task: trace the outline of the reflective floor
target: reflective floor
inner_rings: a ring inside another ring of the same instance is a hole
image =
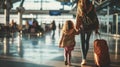
[[[1,38],[0,41],[0,67],[67,67],[69,66],[65,66],[64,64],[63,49],[58,47],[58,44],[60,36],[60,33],[57,29],[56,31],[55,36],[53,39],[51,35],[53,33],[51,32],[47,32],[43,35],[38,37],[34,36],[31,36],[27,34],[25,35],[20,35],[19,37],[18,33],[14,34],[12,37],[8,38]],[[94,61],[93,50],[93,41],[99,37],[97,35],[96,37],[93,33],[90,40],[90,47],[89,52],[87,58],[87,65],[82,66],[80,65],[81,61],[80,42],[81,44],[79,36],[81,35],[77,35],[76,38],[76,44],[75,49],[72,53],[72,58],[71,63],[72,61],[72,66],[69,67],[94,67],[95,67]],[[101,35],[101,38],[107,40],[107,41],[109,48],[111,63],[110,67],[120,67],[120,38],[114,37],[103,35]]]

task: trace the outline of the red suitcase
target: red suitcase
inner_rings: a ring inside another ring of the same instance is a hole
[[[96,66],[101,67],[106,67],[107,66],[108,67],[110,64],[110,59],[108,46],[106,40],[102,39],[96,39],[94,42],[94,57]]]

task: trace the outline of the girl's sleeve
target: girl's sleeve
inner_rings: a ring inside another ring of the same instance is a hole
[[[78,35],[80,32],[80,30],[76,29],[75,30],[75,35]]]

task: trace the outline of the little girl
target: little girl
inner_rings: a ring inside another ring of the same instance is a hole
[[[60,40],[59,45],[60,48],[64,48],[64,55],[65,65],[71,65],[71,51],[74,50],[75,42],[75,35],[79,34],[79,31],[76,31],[75,26],[74,28],[74,24],[71,20],[67,20],[64,25],[62,31],[62,36]],[[68,43],[68,41],[69,41],[69,42]]]

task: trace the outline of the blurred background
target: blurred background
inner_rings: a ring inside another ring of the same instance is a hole
[[[61,26],[67,19],[70,19],[74,21],[75,23],[76,13],[76,8],[77,0],[0,0],[0,24],[2,25],[6,25],[10,24],[10,23],[13,19],[15,23],[19,25],[25,25],[27,20],[31,26],[33,20],[36,20],[38,23],[38,25],[49,25],[54,19],[56,22],[57,27],[60,23]],[[120,9],[120,1],[118,0],[91,0],[95,6],[98,18],[99,18],[100,26],[100,31],[107,34],[118,35],[120,34],[120,19],[119,15]],[[23,28],[24,30],[24,27]]]

